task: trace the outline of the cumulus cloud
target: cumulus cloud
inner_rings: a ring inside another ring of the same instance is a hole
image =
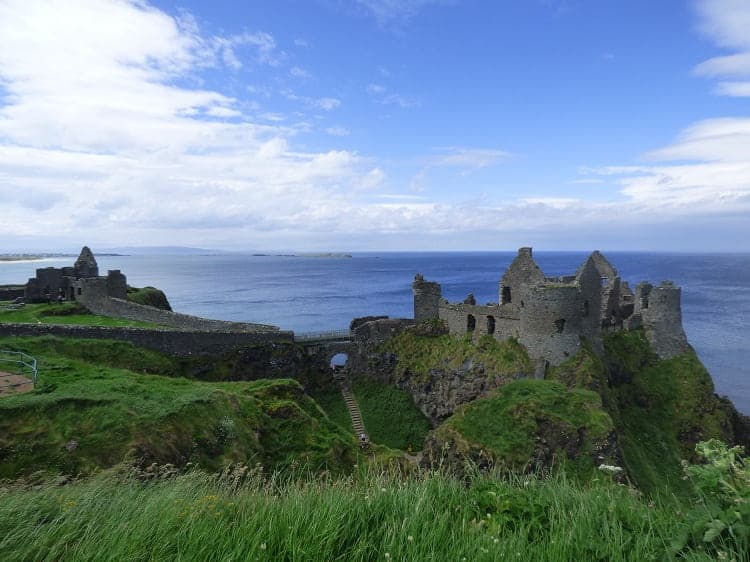
[[[56,2],[9,0],[0,4],[0,106],[0,195],[5,213],[0,232],[6,237],[38,234],[48,231],[73,231],[81,238],[155,243],[153,232],[169,241],[200,240],[202,231],[247,232],[276,228],[295,228],[319,212],[319,201],[331,205],[351,199],[350,185],[373,185],[380,175],[351,151],[312,152],[296,150],[289,142],[297,130],[277,125],[273,114],[271,125],[254,122],[243,113],[237,100],[218,91],[181,86],[205,68],[220,65],[233,69],[244,63],[236,49],[250,47],[249,64],[274,64],[275,40],[261,31],[223,38],[203,37],[192,18],[171,16],[138,0],[79,0],[60,10]],[[322,98],[319,107],[332,110],[341,103],[335,98]],[[34,221],[28,220],[28,211],[34,211]]]

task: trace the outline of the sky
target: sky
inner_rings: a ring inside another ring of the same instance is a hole
[[[271,0],[267,1],[75,0],[0,0],[0,251],[72,250],[82,246],[189,246],[233,250],[365,251],[370,250],[509,250],[529,245],[541,250],[750,251],[750,0]]]

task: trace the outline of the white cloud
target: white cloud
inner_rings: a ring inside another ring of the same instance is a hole
[[[335,126],[326,128],[325,132],[330,135],[335,136],[343,137],[349,135],[350,133],[349,129],[341,126]]]
[[[306,79],[311,77],[311,74],[305,69],[299,66],[293,66],[290,70],[290,75],[294,77],[299,78]]]
[[[218,106],[214,106],[209,108],[205,113],[210,116],[223,118],[236,117],[242,116],[242,112],[238,110],[225,107]]]
[[[394,93],[389,93],[387,87],[381,84],[375,83],[369,83],[366,88],[367,93],[371,95],[375,101],[383,105],[396,105],[402,108],[418,107],[422,102],[417,98],[412,96],[406,96]]]
[[[508,151],[496,149],[454,147],[437,148],[436,150],[442,154],[430,159],[430,166],[444,166],[457,167],[469,170],[481,169],[495,164],[502,160],[506,160],[512,156]]]
[[[368,84],[366,89],[368,93],[372,94],[373,95],[379,95],[385,93],[386,90],[385,86],[379,84],[371,83],[372,84]]]
[[[0,100],[0,196],[4,214],[0,234],[5,240],[51,232],[71,232],[78,239],[140,243],[209,241],[212,232],[229,239],[275,229],[298,229],[318,215],[324,225],[334,221],[318,208],[322,200],[331,205],[352,200],[351,185],[374,187],[380,176],[355,153],[347,151],[310,152],[297,150],[289,141],[302,124],[289,128],[252,122],[235,99],[213,90],[176,86],[211,66],[235,67],[241,63],[235,48],[251,46],[255,61],[273,65],[275,42],[268,33],[248,33],[227,38],[203,37],[191,17],[175,18],[140,1],[110,0],[79,0],[60,9],[55,2],[8,0],[0,3],[0,84],[5,94]],[[325,97],[319,105],[332,109],[341,102]],[[28,220],[29,209],[34,209],[34,221]],[[264,115],[275,122],[276,114]]]
[[[327,97],[326,97],[315,100],[315,105],[321,109],[326,111],[330,111],[337,108],[341,105],[341,101],[339,99]]]
[[[729,55],[715,57],[701,63],[695,69],[698,74],[709,77],[732,78],[750,78],[750,28],[750,3],[745,0],[702,0],[695,3],[699,18],[699,29],[722,47],[739,52]],[[716,90],[721,95],[741,97],[750,96],[750,81],[720,82]]]
[[[431,4],[447,4],[454,3],[449,0],[356,0],[356,3],[363,8],[378,21],[381,25],[385,25],[407,21],[414,16],[423,8]]]

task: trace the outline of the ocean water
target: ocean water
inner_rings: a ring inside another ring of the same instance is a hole
[[[423,273],[426,279],[441,282],[444,297],[452,301],[461,300],[471,291],[479,303],[497,301],[497,282],[516,252],[437,253],[359,253],[350,258],[255,256],[242,254],[145,256],[104,256],[97,258],[102,272],[108,269],[121,269],[133,286],[153,285],[164,290],[176,311],[212,318],[272,324],[299,332],[345,329],[353,317],[371,315],[412,316],[411,283],[415,273]],[[673,254],[609,252],[605,254],[631,286],[644,279],[656,283],[669,278],[682,287],[683,322],[688,338],[711,373],[718,393],[728,395],[741,411],[750,414],[750,343],[747,320],[750,316],[750,254]],[[534,258],[548,276],[572,274],[587,256],[585,252],[534,252]],[[38,267],[71,265],[73,258],[42,262],[0,263],[0,284],[26,281]]]

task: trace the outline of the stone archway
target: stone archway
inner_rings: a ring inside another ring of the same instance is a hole
[[[336,353],[330,360],[329,365],[332,370],[336,371],[345,368],[348,362],[349,358],[348,353]]]

